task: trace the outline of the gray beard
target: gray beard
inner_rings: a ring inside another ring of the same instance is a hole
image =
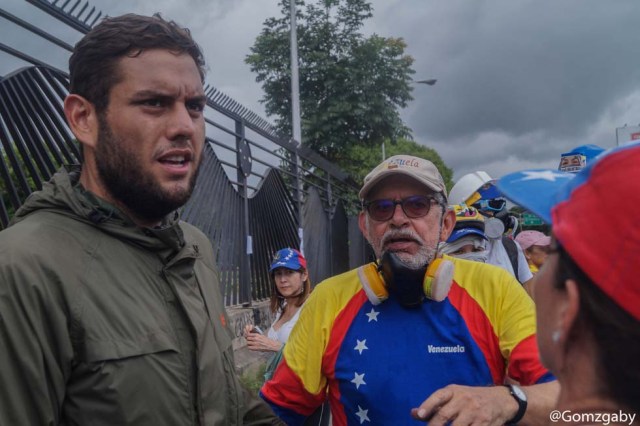
[[[411,269],[417,270],[432,262],[435,257],[436,257],[437,251],[435,248],[430,248],[423,245],[416,254],[412,255],[408,253],[400,252],[395,252],[395,253],[404,265]]]
[[[432,262],[438,253],[437,246],[431,247],[426,246],[424,241],[415,232],[408,230],[388,230],[381,238],[378,246],[374,245],[370,239],[369,242],[373,248],[378,259],[381,259],[385,252],[381,249],[390,238],[401,236],[405,236],[415,240],[420,244],[418,251],[414,255],[400,251],[394,252],[402,263],[407,267],[411,269],[419,269]],[[370,225],[368,215],[366,221],[367,232],[369,233]],[[441,223],[438,235],[440,235],[442,225]]]

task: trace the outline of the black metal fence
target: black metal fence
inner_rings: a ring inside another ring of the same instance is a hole
[[[271,256],[277,249],[287,246],[302,247],[308,259],[311,279],[315,282],[364,262],[371,255],[357,228],[357,221],[346,213],[354,210],[353,201],[357,185],[342,171],[311,150],[277,134],[268,122],[208,84],[205,90],[207,97],[207,142],[202,166],[193,196],[182,212],[182,217],[206,233],[214,244],[226,305],[246,304],[268,297],[270,288],[267,272]],[[0,78],[0,230],[9,225],[10,217],[30,193],[38,189],[63,164],[78,163],[79,149],[65,121],[62,104],[68,90],[68,75],[49,60],[40,59],[23,51],[18,40],[12,44],[0,43],[0,61],[7,57],[20,63],[15,70]],[[82,0],[25,0],[53,17],[56,24],[83,34],[97,23],[101,14]],[[42,29],[0,8],[0,25],[14,25],[29,33],[30,37],[59,51],[54,57],[68,59],[71,45]]]

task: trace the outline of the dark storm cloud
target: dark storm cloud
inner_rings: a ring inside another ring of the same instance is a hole
[[[470,2],[400,1],[378,6],[391,24],[382,26],[386,34],[403,36],[409,44],[409,51],[416,59],[416,76],[438,77],[438,84],[432,88],[415,87],[415,100],[406,117],[417,139],[439,150],[448,163],[467,172],[479,169],[500,159],[506,164],[542,162],[555,165],[560,153],[587,140],[608,147],[615,143],[615,127],[625,124],[613,115],[607,135],[599,135],[601,141],[589,140],[602,131],[593,126],[616,109],[620,120],[624,120],[624,100],[640,88],[640,57],[636,51],[640,41],[637,20],[640,15],[640,1],[603,2],[595,0],[580,0],[551,2],[503,0]]]
[[[500,130],[516,136],[543,129],[550,136],[564,137],[585,130],[587,124],[596,120],[613,101],[635,89],[640,82],[640,57],[637,53],[640,37],[636,21],[640,15],[640,2],[627,2],[626,8],[617,3],[581,0],[557,2],[514,2],[508,1],[478,2],[486,6],[476,9],[475,17],[452,24],[450,30],[458,36],[444,34],[433,41],[434,52],[429,61],[436,64],[443,88],[436,102],[421,96],[416,102],[428,112],[423,128],[416,128],[417,133],[427,128],[436,139],[447,139],[471,135],[479,132]],[[443,23],[452,11],[448,10],[429,18]],[[457,125],[464,117],[464,126]]]

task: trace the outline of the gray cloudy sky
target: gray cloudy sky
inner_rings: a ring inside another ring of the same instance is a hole
[[[636,0],[446,0],[373,0],[374,16],[366,25],[365,32],[404,38],[408,45],[407,52],[415,58],[416,79],[438,78],[436,86],[417,85],[413,93],[415,100],[403,112],[404,119],[413,130],[416,141],[436,149],[455,173],[455,179],[473,170],[484,170],[494,177],[523,168],[538,167],[557,167],[560,154],[578,145],[592,143],[608,148],[616,145],[616,127],[640,124],[640,28],[640,1]],[[91,4],[110,16],[127,12],[150,13],[158,11],[190,28],[204,50],[210,69],[207,81],[246,106],[263,115],[263,106],[258,102],[263,93],[243,60],[266,18],[280,13],[276,0],[140,0],[124,2],[89,0]],[[24,0],[0,0],[0,7],[31,22],[37,20],[46,29],[58,27],[55,34],[73,44],[79,36],[47,18]],[[17,29],[0,18],[0,41],[44,55],[50,47],[30,46]],[[0,52],[0,74],[6,74],[9,61]],[[66,69],[65,57],[57,60],[61,68]]]

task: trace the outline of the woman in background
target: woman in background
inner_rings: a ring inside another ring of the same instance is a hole
[[[278,251],[275,255],[269,270],[272,283],[272,290],[270,304],[271,313],[275,316],[273,322],[266,335],[263,335],[260,329],[250,324],[245,327],[245,333],[248,349],[255,351],[270,352],[274,353],[267,365],[265,373],[265,382],[271,378],[282,357],[282,350],[290,334],[298,319],[301,310],[311,291],[311,284],[307,270],[307,261],[299,251],[291,248],[285,248]],[[305,426],[327,426],[330,421],[330,412],[327,401],[305,420]]]
[[[547,257],[551,238],[541,232],[533,230],[527,230],[517,234],[515,240],[522,248],[528,263],[530,269],[533,274],[537,273],[544,263]]]
[[[290,248],[285,248],[278,251],[275,255],[269,270],[272,283],[272,289],[270,303],[270,310],[275,319],[265,336],[260,329],[251,324],[245,326],[244,335],[247,341],[248,349],[253,351],[272,352],[276,353],[277,359],[272,359],[269,364],[274,370],[280,358],[280,352],[287,340],[299,316],[300,309],[310,294],[311,286],[307,270],[307,262],[303,255],[297,250]],[[267,374],[274,372],[268,369]]]

